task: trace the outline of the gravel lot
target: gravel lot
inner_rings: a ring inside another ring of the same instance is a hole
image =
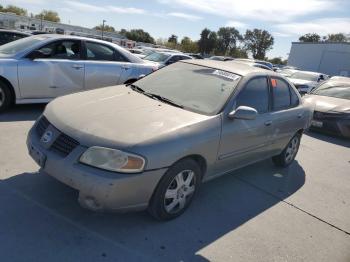
[[[28,156],[25,144],[27,132],[45,107],[41,105],[19,106],[0,116],[0,247],[1,261],[129,261],[311,261],[350,261],[350,141],[330,137],[314,133],[304,135],[296,161],[287,169],[278,169],[269,161],[261,162],[205,184],[190,208],[181,218],[165,223],[155,222],[146,212],[126,214],[113,214],[95,213],[81,209],[76,201],[77,192],[49,177],[38,172],[38,167]]]

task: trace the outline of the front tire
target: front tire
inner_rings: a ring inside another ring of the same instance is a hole
[[[11,105],[12,101],[13,98],[10,90],[7,84],[4,82],[0,80],[0,112],[2,112],[4,111]]]
[[[279,155],[272,157],[272,159],[275,165],[279,167],[286,167],[290,165],[293,161],[295,158],[298,151],[300,145],[301,135],[300,133],[296,133],[289,142],[284,150]]]
[[[173,165],[166,173],[160,181],[153,195],[148,208],[149,213],[158,220],[169,220],[180,216],[188,207],[192,201],[194,196],[198,189],[201,182],[201,170],[198,164],[193,159],[184,159]]]

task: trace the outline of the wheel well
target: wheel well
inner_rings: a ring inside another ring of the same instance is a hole
[[[205,158],[200,155],[189,155],[187,156],[182,158],[175,162],[178,162],[184,159],[191,159],[195,161],[199,166],[202,172],[202,178],[206,172],[207,168],[207,164]]]
[[[14,89],[11,83],[5,78],[1,76],[0,77],[0,81],[4,82],[9,88],[10,92],[11,92],[12,98],[13,101],[10,102],[14,103],[15,102],[16,96]]]
[[[128,80],[123,83],[125,84],[131,84],[137,80],[138,79],[128,79]]]

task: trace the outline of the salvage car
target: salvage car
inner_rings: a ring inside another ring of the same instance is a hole
[[[311,129],[343,137],[350,138],[350,78],[344,77],[334,77],[323,83],[303,99],[313,104],[314,110],[313,119],[311,123]]]
[[[288,76],[289,81],[292,82],[299,92],[302,95],[307,93],[311,91],[315,88],[322,82],[328,79],[329,77],[328,75],[316,72],[306,71],[297,71]]]
[[[158,69],[156,65],[148,63],[115,44],[103,41],[82,37],[48,34],[27,37],[4,45],[0,47],[0,95],[0,111],[4,110],[12,104],[37,103],[45,103],[56,97],[76,92],[108,86],[132,82],[143,76],[148,74]]]
[[[42,115],[36,122],[28,134],[27,144],[30,156],[38,163],[42,171],[79,191],[79,204],[91,210],[110,210],[123,212],[133,210],[147,210],[156,218],[162,220],[172,219],[182,214],[190,204],[202,183],[258,161],[271,158],[277,166],[286,167],[292,163],[297,153],[303,131],[308,128],[313,109],[303,104],[295,87],[276,73],[240,63],[233,65],[211,60],[186,60],[165,67],[129,85],[121,87],[109,87],[61,97],[49,103]]]

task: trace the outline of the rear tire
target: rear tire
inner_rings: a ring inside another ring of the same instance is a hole
[[[298,151],[300,145],[301,135],[300,133],[296,133],[289,142],[286,147],[279,155],[272,157],[272,160],[276,166],[281,167],[286,167],[290,165],[293,161],[295,158]]]
[[[193,159],[184,159],[173,165],[162,178],[154,192],[148,208],[149,213],[158,220],[168,220],[173,219],[181,215],[188,207],[192,201],[201,183],[201,170],[198,164]]]
[[[0,112],[2,112],[6,110],[12,103],[13,99],[12,92],[11,94],[10,87],[6,83],[0,80]]]

